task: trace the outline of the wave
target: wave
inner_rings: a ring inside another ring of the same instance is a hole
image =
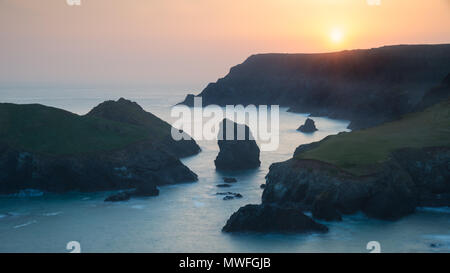
[[[15,230],[16,229],[20,228],[33,224],[38,222],[35,220],[31,220],[33,221],[26,222],[26,223],[14,226]]]

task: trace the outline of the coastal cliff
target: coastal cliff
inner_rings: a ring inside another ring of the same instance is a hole
[[[450,44],[441,45],[410,45],[388,46],[364,50],[355,50],[318,54],[260,54],[251,56],[243,63],[232,68],[228,75],[214,83],[210,83],[198,96],[202,97],[204,105],[215,104],[221,105],[250,104],[279,105],[289,107],[290,111],[308,113],[312,115],[351,120],[350,129],[366,128],[399,118],[404,114],[414,111],[427,90],[439,84],[450,71]],[[192,107],[194,95],[189,94],[183,103]]]
[[[302,210],[312,211],[315,217],[321,219],[339,219],[339,214],[348,214],[362,211],[371,217],[386,219],[397,219],[410,213],[418,206],[450,206],[450,133],[449,129],[450,119],[450,100],[446,100],[421,112],[410,114],[399,120],[364,130],[330,136],[319,142],[300,146],[295,152],[293,158],[284,162],[272,164],[266,178],[266,186],[262,196],[262,203],[275,203],[279,205],[297,207]]]
[[[181,163],[179,157],[198,153],[200,149],[194,140],[177,143],[172,147],[170,136],[171,126],[143,109],[135,103],[124,99],[115,102],[111,101],[99,105],[86,115],[81,116],[59,109],[36,104],[28,105],[0,104],[0,193],[12,193],[29,188],[54,192],[81,191],[95,191],[146,187],[150,188],[162,185],[196,181],[198,176]]]

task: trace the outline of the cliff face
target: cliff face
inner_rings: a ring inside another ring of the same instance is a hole
[[[366,50],[357,50],[320,54],[264,54],[251,56],[243,63],[232,68],[227,76],[207,86],[198,96],[202,96],[204,105],[213,104],[223,105],[232,104],[276,104],[289,107],[291,111],[304,112],[338,118],[348,119],[352,121],[351,128],[365,128],[397,118],[401,115],[412,111],[426,91],[440,83],[450,71],[450,45],[403,45],[401,46],[390,46]],[[194,99],[191,94],[183,103],[190,105]]]
[[[162,185],[196,181],[198,176],[176,158],[154,147],[149,143],[134,144],[124,149],[96,154],[82,155],[48,155],[17,150],[4,145],[0,149],[0,193],[11,193],[30,188],[53,192],[82,191],[86,192],[108,190],[134,188],[145,184]]]
[[[0,187],[0,193],[13,193],[23,189],[30,188],[54,192],[79,191],[94,191],[133,188],[151,188],[157,185],[162,185],[196,181],[198,176],[182,164],[178,157],[198,152],[198,146],[194,141],[179,143],[177,149],[169,149],[163,144],[172,145],[167,140],[170,136],[170,125],[141,109],[137,104],[122,99],[117,102],[110,102],[108,107],[95,107],[96,111],[82,117],[59,109],[37,105],[0,104]],[[140,115],[145,118],[140,120],[141,124],[130,122],[134,118],[139,119]],[[119,120],[107,115],[114,112],[116,116],[124,118]],[[124,105],[133,107],[127,109]]]
[[[343,214],[349,214],[361,211],[372,217],[391,220],[399,218],[413,212],[416,206],[450,206],[450,170],[447,165],[450,160],[450,150],[447,146],[439,148],[415,149],[404,149],[394,152],[391,160],[385,163],[380,171],[372,175],[358,176],[345,172],[332,165],[320,161],[312,160],[293,159],[272,165],[266,178],[267,182],[262,198],[263,204],[276,204],[284,206],[291,206],[311,211],[316,218],[328,218],[321,211],[317,211],[317,207],[330,206],[334,213]]]

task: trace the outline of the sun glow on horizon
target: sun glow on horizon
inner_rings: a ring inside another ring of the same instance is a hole
[[[334,43],[339,43],[343,40],[343,36],[344,36],[342,31],[338,28],[336,28],[332,30],[330,34],[331,41]]]

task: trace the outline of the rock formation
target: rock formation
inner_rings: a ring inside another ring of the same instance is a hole
[[[315,123],[312,119],[308,118],[307,118],[304,124],[300,126],[297,130],[306,133],[310,133],[314,132],[318,130],[315,125]]]
[[[180,162],[178,156],[189,154],[198,151],[196,142],[179,142],[174,150],[162,144],[172,145],[169,139],[171,126],[143,110],[136,104],[121,98],[118,102],[107,102],[96,107],[87,115],[81,116],[62,110],[41,105],[0,104],[0,123],[5,124],[3,133],[0,137],[0,193],[13,193],[30,188],[53,192],[82,191],[97,191],[136,188],[144,194],[155,194],[156,186],[197,180],[197,175]]]
[[[238,124],[224,118],[220,125],[220,131],[218,137],[218,144],[220,149],[219,153],[214,162],[217,170],[240,170],[256,168],[260,166],[260,162],[259,158],[260,154],[260,150],[252,136],[248,125]],[[228,135],[226,130],[232,130],[233,132],[228,131]]]
[[[225,232],[292,232],[296,233],[313,232],[327,232],[328,228],[321,224],[317,223],[307,216],[297,210],[288,208],[283,208],[271,205],[247,205],[242,207],[231,216],[222,230]]]

